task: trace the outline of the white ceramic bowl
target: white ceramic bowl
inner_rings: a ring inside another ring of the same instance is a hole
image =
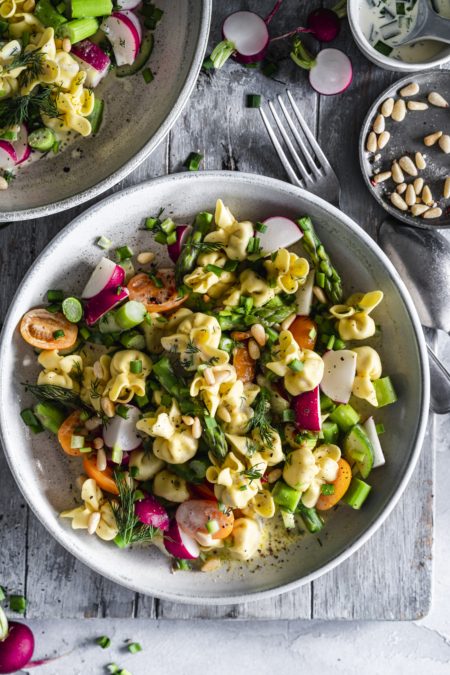
[[[395,269],[370,237],[344,214],[312,194],[276,180],[255,175],[224,172],[201,172],[163,177],[113,195],[85,212],[58,234],[35,262],[19,288],[5,322],[0,349],[0,419],[3,442],[7,458],[19,487],[36,514],[53,536],[70,552],[93,569],[118,583],[140,592],[176,601],[209,604],[247,601],[268,596],[297,587],[333,568],[359,548],[383,522],[400,497],[412,473],[419,454],[426,424],[429,401],[429,388],[426,349],[420,324],[411,300]],[[123,551],[84,532],[71,530],[70,521],[58,519],[58,513],[74,504],[79,492],[68,487],[80,473],[80,460],[64,455],[51,435],[31,436],[19,417],[20,410],[31,402],[20,383],[35,380],[38,369],[29,346],[22,341],[16,326],[24,312],[42,302],[47,288],[60,288],[80,292],[88,275],[101,253],[94,243],[98,235],[107,235],[118,245],[128,243],[136,250],[159,249],[166,260],[165,249],[154,244],[150,233],[142,229],[143,218],[158,211],[161,205],[180,222],[190,222],[198,211],[212,208],[220,196],[238,218],[260,220],[274,214],[295,217],[310,214],[338,269],[342,271],[346,291],[380,288],[386,296],[376,318],[383,328],[381,349],[384,371],[392,376],[399,395],[398,403],[378,411],[377,419],[385,424],[386,434],[382,436],[388,464],[371,473],[372,495],[360,512],[342,507],[331,514],[322,537],[323,547],[318,546],[314,536],[308,534],[276,559],[256,560],[262,566],[254,573],[255,565],[239,565],[231,572],[224,569],[212,574],[186,573],[171,574],[169,562],[153,547]],[[32,364],[24,366],[25,355]]]
[[[384,69],[391,70],[400,73],[405,73],[416,72],[427,69],[436,68],[450,62],[450,46],[443,44],[442,50],[439,54],[438,58],[434,58],[424,62],[410,63],[389,57],[383,55],[372,47],[364,35],[360,26],[359,17],[359,4],[367,0],[348,0],[347,7],[348,17],[351,30],[356,43],[363,54],[376,65]]]

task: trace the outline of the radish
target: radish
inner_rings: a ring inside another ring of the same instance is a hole
[[[12,144],[8,141],[0,140],[0,169],[8,170],[12,170],[18,162],[17,154]]]
[[[138,17],[131,11],[126,10],[122,10],[120,13],[128,18],[129,20],[134,26],[138,34],[140,44],[142,41],[142,27]]]
[[[170,519],[166,510],[153,495],[148,495],[143,499],[135,502],[135,513],[140,522],[155,527],[162,531],[167,531],[169,528]]]
[[[307,20],[307,27],[312,35],[321,42],[329,42],[336,38],[340,31],[340,24],[338,15],[332,9],[322,8],[318,8],[310,13]]]
[[[168,553],[177,558],[184,559],[194,559],[199,557],[200,551],[199,546],[195,540],[181,529],[178,525],[176,519],[172,519],[168,529],[164,536],[164,544]]]
[[[191,230],[191,226],[185,225],[181,225],[176,227],[176,242],[173,244],[169,244],[167,248],[169,256],[174,263],[177,261],[181,253],[186,238]]]
[[[122,267],[109,259],[103,256],[90,276],[90,277],[81,295],[82,299],[87,299],[92,298],[108,288],[112,287],[115,289],[123,284],[125,279],[125,272]]]
[[[103,429],[103,439],[106,445],[110,448],[117,446],[123,451],[130,451],[136,449],[142,444],[142,440],[136,430],[136,425],[141,416],[140,411],[137,407],[130,405],[126,405],[127,413],[127,418],[116,415],[107,422]]]
[[[299,430],[316,431],[321,431],[321,419],[320,398],[319,387],[317,386],[311,391],[305,392],[293,398],[292,403],[295,415],[295,424]]]
[[[25,667],[29,662],[32,657],[34,650],[34,637],[32,631],[24,624],[12,621],[8,623],[5,614],[0,607],[0,674],[14,673]]]
[[[109,56],[96,44],[87,39],[72,45],[71,54],[80,65],[81,70],[85,72],[87,76],[85,81],[86,87],[96,87],[99,83],[108,73],[111,63]]]
[[[263,221],[267,229],[263,232],[257,233],[260,243],[261,248],[264,253],[270,253],[276,251],[281,248],[286,248],[292,245],[298,241],[303,237],[303,233],[294,221],[282,216],[272,216]]]
[[[354,351],[344,349],[335,351],[331,350],[325,353],[322,358],[324,362],[324,374],[320,386],[324,394],[331,398],[334,402],[343,403],[348,403],[351,395],[356,371],[356,355]]]
[[[101,25],[101,28],[112,45],[117,65],[119,66],[126,65],[132,65],[139,51],[141,40],[135,24],[124,12],[115,12],[110,16],[105,18]]]
[[[372,468],[376,468],[385,464],[385,458],[376,428],[376,425],[373,417],[371,416],[364,422],[363,427],[372,445],[374,459],[373,463]]]
[[[28,132],[27,127],[23,124],[21,124],[19,133],[16,141],[12,144],[15,150],[17,158],[17,165],[21,164],[27,160],[31,153],[31,149],[28,143]]]
[[[298,38],[294,40],[293,49],[290,54],[292,60],[300,67],[309,70],[309,81],[314,90],[323,95],[333,95],[341,93],[347,89],[351,83],[353,75],[351,61],[342,51],[328,48],[320,51],[315,58],[307,51]]]
[[[99,293],[85,302],[84,312],[86,324],[90,326],[96,323],[99,319],[129,296],[129,292],[126,287],[122,288],[119,284],[118,286],[109,286]]]
[[[141,0],[119,0],[118,5],[118,7],[119,11],[136,9],[135,8],[141,3]]]
[[[313,289],[315,281],[315,271],[311,270],[308,275],[304,284],[299,286],[296,295],[297,315],[308,316],[310,315],[313,297]]]

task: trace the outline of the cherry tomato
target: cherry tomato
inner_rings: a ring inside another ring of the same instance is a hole
[[[20,325],[20,331],[24,340],[32,346],[42,350],[68,349],[74,346],[77,340],[78,333],[78,329],[77,325],[69,322],[61,312],[52,313],[43,308],[37,308],[29,311],[23,316]],[[59,337],[55,337],[60,330],[62,333]]]
[[[237,379],[245,383],[254,381],[256,373],[256,364],[255,360],[251,358],[246,345],[243,345],[235,348],[233,355],[233,365],[236,369]]]
[[[298,345],[299,345],[301,349],[305,349],[314,350],[317,337],[317,326],[315,322],[307,316],[298,316],[291,325],[289,329]]]
[[[99,487],[103,490],[112,494],[118,495],[119,491],[113,477],[113,470],[108,466],[104,471],[100,471],[97,466],[97,461],[95,456],[91,457],[85,456],[83,460],[83,468],[88,477],[94,479]]]
[[[200,499],[214,500],[217,501],[215,495],[213,485],[205,481],[204,483],[198,484],[189,484],[189,490],[193,497]]]
[[[162,269],[155,273],[154,280],[145,273],[140,273],[132,277],[127,285],[130,300],[138,301],[144,304],[148,312],[157,312],[162,313],[174,310],[186,301],[187,295],[180,297],[175,284],[174,272],[170,269]]]
[[[188,534],[194,537],[197,532],[208,534],[206,523],[210,521],[216,521],[219,527],[218,531],[211,535],[213,539],[222,539],[227,537],[232,531],[234,520],[234,515],[231,508],[225,513],[218,509],[218,505],[216,501],[204,500],[189,500],[179,505],[176,514],[176,519],[179,526]]]
[[[81,419],[81,411],[74,411],[66,418],[59,428],[57,436],[60,444],[65,453],[72,456],[79,456],[82,454],[78,448],[71,448],[72,435],[80,435],[80,430],[85,426]]]
[[[338,463],[339,467],[337,476],[335,480],[332,484],[335,486],[335,490],[333,494],[329,495],[321,495],[316,505],[316,508],[321,511],[330,509],[336,504],[337,504],[347,491],[352,478],[352,473],[351,468],[347,461],[341,458]]]

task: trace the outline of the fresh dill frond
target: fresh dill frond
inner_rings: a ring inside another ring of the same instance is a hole
[[[275,431],[272,426],[269,414],[270,408],[270,394],[269,389],[262,387],[258,395],[254,407],[254,414],[250,421],[250,430],[255,429],[259,430],[260,438],[264,445],[269,446],[273,443],[274,435]]]
[[[59,90],[55,87],[40,87],[36,92],[36,88],[28,95],[14,97],[0,100],[0,128],[9,128],[21,124],[25,122],[36,113],[52,118],[56,118],[61,117],[57,107],[54,94]]]
[[[262,470],[258,470],[257,467],[261,465],[260,464],[255,465],[249,469],[240,472],[241,474],[242,475],[249,479],[249,484],[251,485],[254,480],[258,480],[262,478],[264,472]],[[265,466],[262,462],[261,464],[263,466]]]
[[[91,382],[90,389],[90,398],[94,399],[102,397],[101,396],[101,394],[99,390],[100,382],[101,381],[97,378]]]
[[[18,77],[19,87],[25,87],[29,85],[34,81],[39,80],[43,73],[43,67],[45,56],[40,50],[36,50],[32,51],[26,52],[17,55],[7,67],[6,65],[7,70],[11,71],[17,68],[23,67],[25,68]]]
[[[118,534],[114,540],[119,547],[124,548],[131,544],[148,542],[152,540],[159,531],[159,529],[152,526],[141,523],[135,514],[135,509],[136,491],[132,486],[132,481],[129,481],[128,476],[123,472],[116,470],[114,476],[119,493],[118,499],[111,500],[111,505],[118,530]]]
[[[193,248],[197,249],[198,253],[207,253],[219,251],[224,247],[224,244],[219,242],[210,242],[202,241],[197,243],[193,243],[192,246]]]
[[[50,401],[67,408],[80,409],[87,409],[87,406],[85,406],[78,395],[71,390],[60,386],[46,384],[42,385],[35,385],[24,383],[22,383],[39,401],[44,402]]]

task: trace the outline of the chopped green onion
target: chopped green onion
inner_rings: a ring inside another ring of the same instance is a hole
[[[190,171],[197,171],[199,168],[200,164],[203,159],[203,155],[199,153],[191,152],[185,162],[184,165]]]
[[[338,406],[331,412],[329,417],[330,421],[336,422],[341,430],[345,432],[349,431],[352,427],[360,421],[360,416],[358,412],[349,404],[342,404]]]
[[[69,322],[74,323],[78,323],[81,319],[83,315],[83,309],[81,303],[77,298],[73,297],[67,297],[62,303],[62,310],[64,315]]]
[[[119,465],[122,463],[123,457],[123,451],[118,445],[114,445],[112,450],[111,457],[112,462]]]
[[[65,334],[64,330],[60,329],[59,329],[53,332],[53,338],[56,340],[65,336]]]
[[[295,414],[293,410],[289,409],[283,411],[282,416],[282,421],[285,422],[291,422],[295,421]]]
[[[269,343],[273,343],[277,341],[279,336],[278,332],[277,331],[270,327],[265,327],[265,330],[267,338]]]
[[[155,241],[160,244],[165,245],[167,244],[167,234],[166,236],[164,232],[157,232],[154,238]]]
[[[324,522],[320,515],[317,512],[315,508],[309,508],[305,506],[301,501],[298,505],[298,511],[305,525],[309,532],[315,533],[321,530],[323,526]]]
[[[316,280],[317,284],[320,288],[324,288],[325,284],[325,274],[322,272],[316,272]]]
[[[245,68],[253,69],[257,69],[259,67],[259,63],[255,62],[251,62],[249,63],[243,64]]]
[[[140,374],[142,371],[142,360],[138,359],[130,362],[130,372],[134,374]]]
[[[133,251],[131,250],[129,246],[125,245],[116,249],[115,254],[116,252],[116,258],[117,262],[121,262],[124,260],[131,258],[133,255]]]
[[[57,302],[61,302],[64,298],[64,294],[62,290],[48,290],[46,296],[47,294],[47,301],[51,303]]]
[[[145,221],[144,225],[145,229],[152,230],[157,226],[160,222],[159,218],[153,217],[148,217]]]
[[[60,427],[64,421],[67,415],[60,407],[49,401],[44,402],[40,402],[35,405],[34,410],[35,415],[44,428],[55,434],[57,434]]]
[[[27,601],[25,597],[21,595],[9,595],[9,606],[12,611],[19,613],[24,614],[27,606]]]
[[[93,109],[91,113],[87,117],[87,118],[91,125],[91,131],[92,135],[96,135],[99,131],[103,120],[104,106],[104,101],[96,97],[95,97]]]
[[[346,348],[346,346],[345,342],[340,339],[335,339],[334,345],[334,349],[337,350],[341,350]]]
[[[335,485],[333,484],[326,484],[326,483],[321,485],[321,494],[324,495],[328,496],[329,495],[333,495],[335,492]]]
[[[176,559],[176,564],[175,562],[177,569],[184,571],[189,571],[191,568],[190,564],[187,560],[183,559]]]
[[[128,644],[128,651],[133,654],[137,653],[141,651],[142,651],[142,647],[139,643],[135,642]]]
[[[288,363],[288,367],[293,371],[295,372],[299,372],[303,371],[304,367],[304,366],[303,362],[298,359],[295,359]]]
[[[51,313],[56,313],[60,311],[61,309],[61,305],[59,304],[51,304],[46,307],[46,310]]]
[[[383,435],[381,434],[385,433],[385,428],[383,424],[381,423],[377,424],[376,425],[376,431],[378,435]]]
[[[375,43],[374,48],[385,56],[389,56],[392,51],[394,49],[382,41],[380,40]]]
[[[218,521],[214,519],[213,519],[206,522],[205,526],[208,532],[208,533],[212,535],[219,531],[220,527]]]
[[[120,328],[124,330],[128,330],[133,328],[142,323],[147,312],[145,307],[141,302],[130,300],[120,307],[115,313],[115,320]]]
[[[0,588],[0,601],[1,603],[4,599],[5,601],[5,590],[1,585]]]
[[[261,67],[261,72],[267,77],[271,77],[276,73],[278,72],[278,65],[274,62],[268,62]]]
[[[141,12],[144,17],[144,26],[150,30],[154,30],[164,14],[163,10],[160,9],[153,5],[153,3],[144,3]]]
[[[105,649],[110,646],[111,642],[110,638],[106,636],[102,636],[96,639],[96,643],[104,649]]]
[[[80,435],[72,435],[71,438],[71,443],[70,447],[73,449],[79,449],[83,447],[84,447],[85,441],[85,437]]]
[[[364,482],[363,480],[353,477],[349,487],[346,493],[343,498],[344,501],[355,510],[359,510],[365,501],[369,494],[371,490],[371,486]]]
[[[57,154],[59,151],[61,143],[60,141],[55,141],[52,147],[52,152],[55,154]]]
[[[154,75],[152,71],[149,67],[147,67],[142,71],[142,75],[145,82],[147,84],[151,83],[154,79]]]
[[[172,232],[176,230],[176,223],[170,218],[166,218],[165,220],[161,222],[160,227],[166,234],[170,234]]]
[[[279,480],[275,485],[272,491],[272,496],[275,502],[280,508],[293,513],[296,509],[300,501],[301,493],[288,485],[281,480]]]
[[[98,247],[99,247],[104,250],[105,250],[109,249],[112,245],[112,241],[108,238],[107,237],[102,235],[98,238],[96,243]]]
[[[20,415],[24,423],[30,428],[32,432],[36,434],[42,432],[43,428],[40,422],[35,415],[32,409],[27,408],[21,411]]]
[[[129,410],[128,407],[122,404],[118,404],[116,408],[116,414],[123,418],[124,419],[128,419]]]
[[[207,70],[209,70],[214,69],[214,65],[210,57],[206,57],[203,62],[202,67],[202,69]]]
[[[139,474],[139,468],[136,466],[131,466],[129,469],[129,473],[132,479],[133,478],[137,478],[137,477]]]
[[[397,401],[397,396],[391,380],[388,376],[380,379],[372,381],[373,383],[378,404],[378,407],[382,407],[388,405]]]
[[[109,673],[113,675],[117,675],[120,673],[120,669],[118,665],[114,663],[111,663],[106,666],[106,667]]]
[[[219,277],[221,276],[224,270],[220,267],[216,265],[212,264],[206,264],[205,269]]]
[[[91,333],[85,326],[81,327],[80,332],[81,337],[85,340],[88,340],[90,336],[91,338]]]
[[[322,423],[322,435],[325,442],[331,444],[336,444],[338,440],[339,434],[339,428],[337,424],[333,422],[327,420]]]
[[[235,271],[239,263],[235,260],[227,260],[224,265],[223,269],[226,271],[232,272]]]
[[[258,232],[263,233],[267,231],[268,227],[267,225],[261,222],[256,222],[255,227],[255,228]]]
[[[251,94],[247,95],[246,107],[249,108],[260,108],[261,106],[261,95],[257,94]]]
[[[327,348],[328,350],[332,350],[334,346],[336,337],[333,335],[331,335],[327,343]]]

